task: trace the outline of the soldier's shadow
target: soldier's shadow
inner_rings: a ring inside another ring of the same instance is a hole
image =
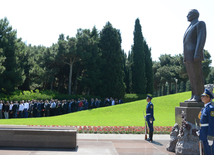
[[[153,141],[152,144],[162,146],[164,145],[160,143],[161,142]]]

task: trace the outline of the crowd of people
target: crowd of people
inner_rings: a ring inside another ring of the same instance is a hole
[[[95,98],[97,99],[91,98],[90,102],[86,99],[85,98],[76,100],[72,99],[73,100],[60,100],[56,99],[46,100],[45,101],[41,100],[35,100],[29,101],[31,100],[25,101],[23,100],[19,102],[18,101],[12,102],[14,101],[0,101],[0,119],[5,118],[5,119],[12,118],[19,118],[38,117],[53,116],[74,112],[79,111],[96,108],[107,106],[110,106],[124,103],[123,99],[117,100],[119,99],[115,99],[111,98],[106,98],[102,103],[101,99]]]

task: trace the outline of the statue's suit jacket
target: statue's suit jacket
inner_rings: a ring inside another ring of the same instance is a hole
[[[190,25],[187,29],[184,35],[183,41],[183,45],[184,61],[188,62],[190,61],[194,61],[194,58],[198,58],[202,61],[204,60],[203,49],[205,43],[206,37],[206,27],[205,22],[201,21],[199,21],[193,25]]]

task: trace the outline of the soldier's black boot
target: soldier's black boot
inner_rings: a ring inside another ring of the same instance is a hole
[[[152,142],[153,140],[152,139],[153,135],[153,131],[150,131],[149,134],[149,139],[148,137],[147,141]]]
[[[149,138],[146,140],[150,142],[151,140],[151,131],[149,131]]]
[[[153,140],[153,131],[150,131],[151,135],[150,136],[150,142],[154,141]]]

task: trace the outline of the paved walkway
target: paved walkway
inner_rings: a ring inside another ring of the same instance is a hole
[[[154,139],[153,143],[150,143],[144,140],[144,135],[130,134],[77,134],[77,148],[74,150],[70,150],[48,149],[37,149],[33,148],[29,149],[23,148],[0,148],[0,155],[74,155],[129,155],[175,155],[175,153],[169,152],[166,150],[166,146],[168,143],[170,138],[169,135],[162,135],[154,134],[153,139]]]

